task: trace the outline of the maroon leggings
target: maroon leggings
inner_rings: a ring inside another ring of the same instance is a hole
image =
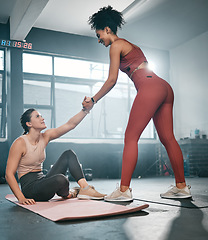
[[[136,96],[131,110],[127,127],[125,134],[125,138],[123,155],[121,185],[125,186],[129,186],[134,169],[135,169],[138,157],[138,141],[143,131],[151,119],[152,117],[161,142],[165,147],[167,152],[175,175],[176,183],[185,182],[184,174],[183,157],[181,150],[174,136],[173,129],[173,115],[172,115],[174,96],[173,91],[168,83],[153,73],[144,69],[141,69],[134,72],[132,79],[138,92]]]

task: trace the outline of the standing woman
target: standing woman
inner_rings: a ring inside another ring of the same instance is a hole
[[[20,203],[26,205],[35,204],[35,201],[47,201],[53,197],[56,194],[64,198],[69,198],[78,196],[79,198],[90,199],[102,199],[106,195],[101,194],[94,189],[94,187],[88,185],[76,155],[71,149],[64,152],[46,175],[43,174],[42,169],[42,165],[45,159],[45,149],[48,143],[52,140],[58,138],[73,129],[82,121],[89,111],[84,109],[74,116],[67,122],[58,128],[46,130],[43,134],[42,132],[46,127],[43,117],[34,109],[28,109],[21,117],[21,125],[25,131],[24,134],[15,140],[10,149],[7,163],[6,174],[6,179],[12,191]],[[76,188],[74,191],[69,191],[69,180],[65,175],[68,170],[78,183],[81,189]],[[21,191],[15,177],[16,171],[17,171],[21,187]]]
[[[89,19],[89,24],[91,24],[91,28],[95,30],[98,41],[106,47],[110,46],[110,66],[108,78],[99,91],[91,98],[87,98],[83,101],[83,105],[86,109],[90,108],[110,91],[116,84],[119,69],[127,74],[134,84],[137,92],[130,114],[128,124],[125,132],[125,136],[122,165],[121,184],[113,193],[105,197],[105,201],[130,201],[133,199],[131,189],[129,188],[132,175],[136,165],[138,156],[138,141],[143,131],[153,117],[154,124],[158,133],[160,140],[166,149],[175,175],[176,186],[172,188],[167,192],[161,195],[161,197],[168,198],[185,198],[192,197],[189,188],[186,184],[184,176],[183,158],[181,150],[174,136],[173,129],[173,118],[172,114],[174,94],[171,86],[164,80],[148,69],[147,60],[140,48],[124,39],[117,37],[117,29],[121,27],[124,23],[122,13],[115,10],[109,6],[101,8],[98,12],[93,14]]]

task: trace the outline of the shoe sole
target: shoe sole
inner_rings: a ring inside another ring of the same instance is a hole
[[[181,199],[192,198],[192,196],[190,195],[184,196],[186,195],[182,196],[183,195],[179,196],[160,196],[161,198],[172,199]]]
[[[104,201],[111,202],[131,202],[134,200],[129,198],[130,199],[105,199],[104,197]]]
[[[102,200],[105,198],[103,197],[95,197],[84,195],[78,195],[77,197],[78,199],[89,200]]]

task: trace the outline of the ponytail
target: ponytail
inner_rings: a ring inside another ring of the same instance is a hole
[[[20,119],[21,126],[23,127],[24,131],[23,135],[27,134],[29,132],[29,128],[26,123],[29,122],[30,122],[31,119],[31,115],[33,111],[37,111],[36,110],[32,108],[27,110],[22,114],[22,115]]]

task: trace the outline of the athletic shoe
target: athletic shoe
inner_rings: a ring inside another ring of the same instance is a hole
[[[192,196],[190,190],[191,187],[189,186],[187,186],[182,189],[180,189],[175,186],[171,186],[171,189],[169,190],[165,193],[160,194],[160,197],[163,198],[173,199],[182,198],[191,198]]]
[[[72,188],[69,192],[72,196],[72,198],[76,198],[80,190],[80,187],[76,187]]]
[[[85,188],[80,188],[79,194],[77,196],[78,199],[86,199],[97,200],[101,200],[105,198],[103,197],[107,195],[106,194],[102,194],[95,190],[96,189],[92,186],[89,185]]]
[[[63,200],[64,199],[76,198],[79,192],[80,188],[81,187],[75,187],[69,190],[69,195],[67,196],[62,196]]]
[[[126,202],[133,201],[132,193],[132,189],[130,188],[125,191],[126,192],[122,192],[121,193],[120,188],[117,184],[117,188],[110,194],[104,197],[105,202],[106,201],[113,202]]]

